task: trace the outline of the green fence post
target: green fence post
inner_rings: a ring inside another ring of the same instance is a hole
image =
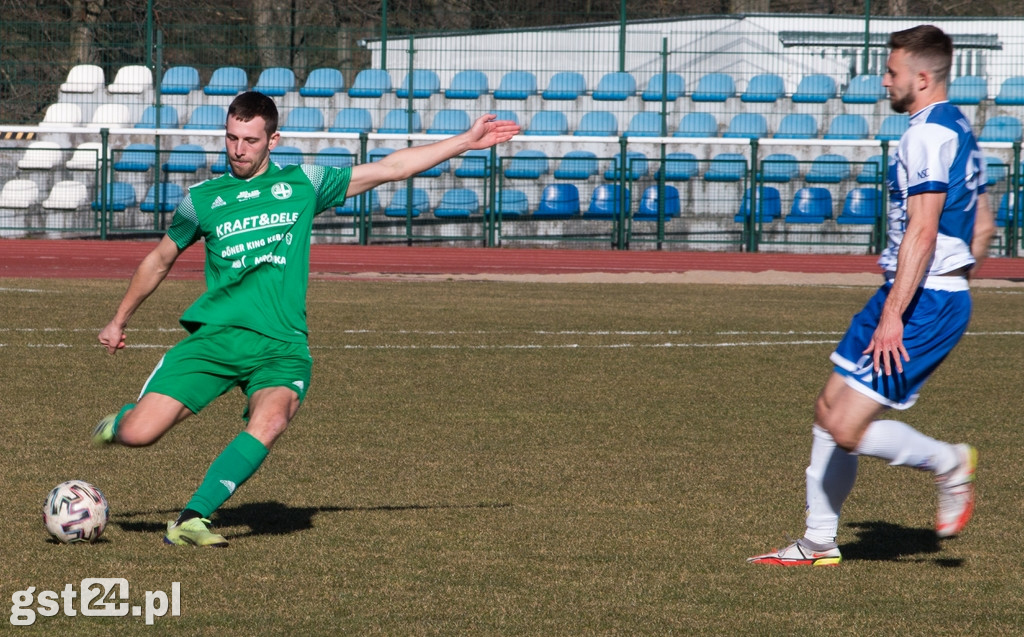
[[[876,185],[881,191],[881,197],[879,198],[881,209],[876,211],[875,234],[875,253],[880,254],[884,249],[886,244],[888,199],[887,177],[889,150],[889,140],[882,140],[881,149],[882,163],[882,167],[876,176]]]
[[[100,225],[100,238],[106,241],[108,233],[108,220],[107,216],[108,212],[107,195],[108,173],[109,168],[107,160],[107,155],[109,147],[109,129],[103,127],[100,131],[101,141],[101,145],[99,161],[100,170],[99,187],[99,196],[97,199],[99,203]]]
[[[367,196],[360,195],[361,200],[357,206],[353,206],[356,215],[354,224],[359,237],[359,244],[364,246],[369,244],[372,225],[372,219],[370,218],[372,211],[368,210],[370,201],[372,201],[372,190],[363,194]],[[368,154],[367,148],[368,144],[368,134],[364,132],[359,133],[360,157],[360,163],[366,163]]]
[[[1018,248],[1020,221],[1020,216],[1022,208],[1020,193],[1020,188],[1024,174],[1021,170],[1021,142],[1016,140],[1013,144],[1013,167],[1010,174],[1011,192],[1013,204],[1009,212],[1009,218],[1006,223],[1007,235],[1007,246],[1006,255],[1012,257],[1019,256]]]
[[[491,146],[484,172],[485,207],[484,212],[484,227],[485,247],[496,247],[496,229],[495,224],[498,204],[498,196],[496,170],[492,167],[496,166],[497,154],[496,146]],[[490,206],[486,203],[489,198]]]
[[[762,211],[759,205],[762,181],[758,174],[758,140],[754,138],[750,140],[751,154],[750,170],[748,174],[749,192],[749,204],[747,218],[743,221],[746,234],[746,246],[748,252],[757,252],[759,248],[759,241],[762,224]]]
[[[626,207],[626,189],[629,182],[627,179],[627,171],[631,170],[630,162],[628,156],[628,138],[624,135],[620,137],[620,163],[618,208],[617,213],[613,221],[613,229],[612,248],[624,249],[625,221],[627,212]]]

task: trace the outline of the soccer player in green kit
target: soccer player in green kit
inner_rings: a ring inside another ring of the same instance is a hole
[[[295,416],[310,386],[312,362],[307,343],[306,308],[311,227],[316,214],[384,183],[403,180],[468,150],[488,148],[519,134],[519,125],[484,114],[468,131],[434,143],[397,150],[380,161],[341,169],[299,164],[281,169],[270,161],[270,152],[279,141],[277,108],[272,99],[255,91],[236,96],[228,110],[225,141],[230,173],[193,186],[177,208],[166,235],[138,266],[111,321],[100,332],[99,341],[111,355],[125,347],[125,329],[132,315],[157,288],[184,249],[202,238],[205,242],[207,290],[184,312],[180,322],[190,334],[166,353],[142,389],[139,400],[102,419],[91,434],[95,444],[152,445],[170,429],[237,385],[247,396],[246,425],[213,462],[196,492],[176,520],[170,521],[164,539],[167,544],[224,547],[227,539],[209,530],[211,515],[258,469],[273,444]]]

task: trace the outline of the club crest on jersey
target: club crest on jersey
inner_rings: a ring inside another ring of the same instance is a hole
[[[292,188],[289,183],[281,182],[276,182],[271,188],[271,193],[277,200],[284,200],[290,198],[292,194]]]

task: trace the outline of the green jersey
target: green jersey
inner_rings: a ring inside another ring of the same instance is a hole
[[[305,342],[307,338],[306,299],[309,271],[310,236],[314,217],[327,208],[344,202],[351,174],[351,170],[309,165],[293,165],[282,169],[271,163],[267,171],[249,180],[241,180],[229,174],[193,186],[177,208],[167,234],[182,250],[202,238],[206,244],[205,275],[207,290],[182,314],[181,323],[191,333],[204,324],[246,328],[269,337],[289,342]]]

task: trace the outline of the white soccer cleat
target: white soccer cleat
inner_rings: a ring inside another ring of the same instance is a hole
[[[805,539],[801,539],[780,550],[748,558],[746,563],[782,566],[838,566],[842,560],[841,554],[837,544],[833,543],[826,545],[814,546]]]
[[[977,461],[977,450],[968,444],[957,444],[955,448],[959,461],[957,466],[952,470],[935,478],[938,494],[938,504],[936,524],[936,534],[940,539],[954,536],[961,532],[971,518],[974,510],[975,494],[974,480]]]

